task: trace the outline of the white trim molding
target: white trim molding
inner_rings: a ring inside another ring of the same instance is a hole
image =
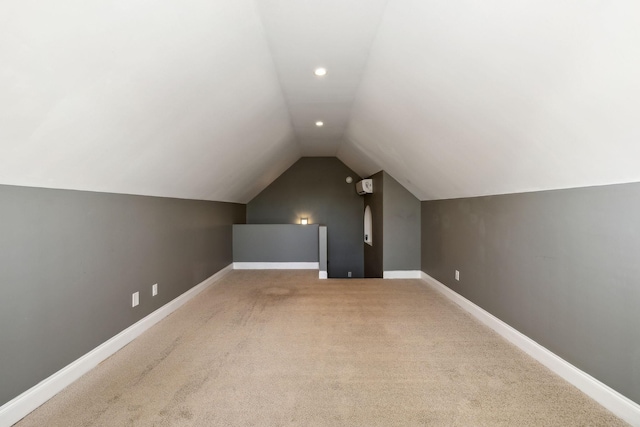
[[[383,279],[421,279],[422,272],[418,270],[395,270],[393,271],[383,271]]]
[[[327,271],[319,271],[319,279],[328,279],[328,275]]]
[[[319,262],[233,262],[233,269],[239,270],[252,269],[300,269],[319,270]]]
[[[153,312],[113,337],[44,380],[0,407],[0,427],[8,427],[17,422],[102,362],[128,344],[147,330],[233,270],[231,264]]]
[[[617,416],[633,426],[640,427],[640,405],[631,400],[558,356],[520,332],[475,304],[424,272],[421,272],[421,277],[424,281],[484,324],[492,329],[558,375],[576,387]]]

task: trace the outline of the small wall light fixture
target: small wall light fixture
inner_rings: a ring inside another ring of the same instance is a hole
[[[300,218],[300,224],[303,225],[307,225],[308,223],[308,218]]]

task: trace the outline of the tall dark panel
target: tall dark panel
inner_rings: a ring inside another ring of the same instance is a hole
[[[461,199],[422,202],[422,270],[558,355],[636,402],[640,403],[640,232],[640,183]],[[454,270],[460,270],[460,281],[454,279]]]
[[[365,207],[369,206],[372,210],[373,224],[373,245],[364,244],[365,272],[365,277],[372,278],[382,278],[385,271],[415,271],[420,270],[421,219],[420,215],[421,205],[419,200],[390,175],[383,170],[370,177],[373,181],[373,193],[364,196]]]
[[[373,193],[364,196],[364,205],[370,207],[372,214],[372,246],[364,242],[364,267],[365,277],[370,278],[383,278],[383,254],[384,238],[383,227],[384,219],[383,215],[384,173],[385,172],[381,171],[370,177],[373,181]]]
[[[293,165],[257,196],[247,204],[247,224],[298,224],[301,217],[308,218],[310,223],[326,225],[328,237],[328,274],[330,278],[346,278],[351,271],[353,277],[363,277],[362,231],[363,227],[363,200],[355,191],[355,183],[360,177],[335,157],[304,157]],[[348,184],[344,181],[350,175],[355,182]]]
[[[245,206],[239,204],[8,186],[0,186],[0,390],[0,405],[7,402],[223,268],[232,263],[232,223],[245,223]],[[131,294],[140,291],[140,306],[131,308]],[[151,285],[159,284],[159,294],[151,298]]]

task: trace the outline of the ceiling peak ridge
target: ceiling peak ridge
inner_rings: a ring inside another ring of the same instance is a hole
[[[389,0],[354,0],[347,2],[340,0],[327,0],[319,4],[304,2],[292,2],[255,0],[278,77],[278,81],[290,115],[292,124],[304,155],[336,155],[349,123],[355,95],[367,65],[367,58]],[[314,73],[317,68],[323,68],[327,71],[319,77]],[[323,127],[314,126],[319,121],[323,121]]]

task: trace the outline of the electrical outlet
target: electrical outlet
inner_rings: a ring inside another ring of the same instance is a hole
[[[152,286],[152,296],[156,296],[158,293],[158,285],[157,283],[153,285]]]
[[[458,281],[460,280],[460,272],[457,270],[455,270],[455,280]]]
[[[348,273],[348,277],[351,278],[352,277],[352,273],[350,270]]]
[[[132,294],[132,307],[137,307],[135,306],[139,305],[139,292],[136,292]]]

